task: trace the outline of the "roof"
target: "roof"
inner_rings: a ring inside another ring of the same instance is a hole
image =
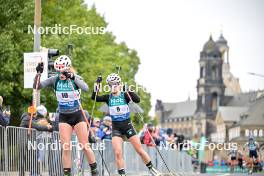
[[[229,102],[227,102],[226,106],[248,106],[253,103],[256,99],[259,92],[255,91],[254,92],[250,92],[237,94],[232,97],[234,98],[231,98]]]
[[[170,118],[175,118],[184,117],[193,116],[196,110],[197,103],[196,100],[190,100],[186,101],[177,103],[163,103],[164,107],[165,115],[165,117]]]
[[[240,120],[240,116],[241,114],[246,112],[247,110],[248,112],[248,107],[237,107],[225,106],[221,106],[220,108],[219,106],[218,113],[220,113],[222,118],[223,118],[224,121],[236,121],[236,122]]]
[[[248,117],[240,122],[239,124],[242,125],[254,125],[258,126],[260,125],[264,125],[264,97],[261,97],[255,101],[250,107],[248,111]]]
[[[205,53],[206,55],[215,57],[216,56],[221,56],[221,52],[220,52],[219,48],[212,38],[212,36],[210,36],[209,40],[204,44],[203,48],[202,53]]]
[[[227,41],[224,37],[222,32],[218,40],[216,41],[217,43],[227,45]]]

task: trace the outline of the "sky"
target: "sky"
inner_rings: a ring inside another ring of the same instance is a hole
[[[109,29],[116,37],[116,42],[125,42],[128,47],[137,51],[141,62],[138,73],[136,75],[136,81],[146,87],[151,94],[151,98],[152,106],[155,106],[156,99],[160,99],[164,102],[178,102],[187,100],[189,95],[192,100],[197,98],[196,88],[197,80],[199,76],[199,56],[204,44],[209,39],[210,33],[216,41],[220,35],[221,31],[228,42],[230,49],[230,58],[231,71],[235,77],[239,78],[242,90],[246,92],[251,90],[264,89],[264,78],[250,75],[247,72],[259,73],[264,75],[264,13],[264,0],[155,0],[84,0],[90,6],[95,4],[98,12],[105,17]],[[169,91],[164,91],[163,87],[169,87]],[[152,107],[151,116],[155,110]]]

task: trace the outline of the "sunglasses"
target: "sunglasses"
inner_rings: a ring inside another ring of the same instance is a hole
[[[108,83],[109,87],[114,88],[115,88],[121,85],[119,84],[109,84]]]

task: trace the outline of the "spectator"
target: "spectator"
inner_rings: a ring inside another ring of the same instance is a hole
[[[49,113],[49,121],[51,122],[53,131],[59,131],[59,113],[55,112],[57,113]]]
[[[0,125],[3,126],[7,126],[9,124],[10,120],[10,116],[11,114],[9,109],[3,111],[2,108],[3,103],[3,99],[1,95],[0,97]]]
[[[111,140],[112,138],[112,120],[110,116],[105,116],[103,120],[103,124],[100,127],[97,133],[97,136],[102,140],[106,139]]]
[[[91,127],[94,134],[97,135],[98,132],[100,127],[101,123],[99,118],[94,118],[92,124],[92,126]]]
[[[185,139],[184,135],[177,135],[176,139],[177,138],[176,142],[177,146],[177,148],[181,151],[182,151],[184,144],[184,139]]]
[[[148,146],[154,146],[157,144],[153,143],[153,142],[151,138],[152,137],[154,136],[155,131],[154,131],[155,129],[153,125],[152,124],[148,124],[147,126],[148,130],[144,132],[143,141],[143,143],[147,145]]]
[[[46,118],[47,114],[47,109],[42,105],[41,105],[37,107],[36,111],[37,112],[33,114],[32,124],[32,128],[37,130],[40,131],[52,131],[53,128],[52,127],[50,123]],[[32,115],[29,113],[23,113],[21,117],[21,120],[20,127],[29,128],[30,116]]]
[[[175,138],[173,133],[173,129],[172,128],[168,128],[166,134],[167,134],[166,139],[166,141],[170,144],[175,142]]]

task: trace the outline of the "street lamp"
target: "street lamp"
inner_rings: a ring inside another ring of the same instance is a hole
[[[52,58],[59,55],[59,51],[60,50],[56,49],[49,48],[48,51],[48,77],[54,76],[56,73],[56,71],[54,69],[54,60],[53,62]]]
[[[255,76],[261,77],[264,78],[264,75],[263,74],[259,74],[251,72],[248,72],[248,74]]]

